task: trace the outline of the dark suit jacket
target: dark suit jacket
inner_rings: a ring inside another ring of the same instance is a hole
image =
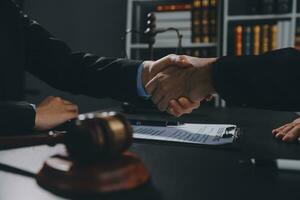
[[[119,59],[98,57],[94,55],[79,52],[74,54],[65,43],[55,38],[36,22],[31,20],[19,10],[11,0],[1,0],[0,3],[0,126],[1,132],[10,131],[14,132],[21,131],[23,132],[32,130],[34,126],[35,112],[29,104],[21,101],[24,93],[24,86],[23,79],[24,71],[27,71],[56,88],[76,94],[82,94],[97,97],[110,97],[122,100],[132,100],[137,97],[136,84],[137,68],[142,62]]]
[[[292,47],[271,52],[258,56],[226,57],[221,58],[213,65],[213,80],[215,88],[220,95],[231,105],[245,106],[278,110],[293,111],[300,111],[300,52]]]

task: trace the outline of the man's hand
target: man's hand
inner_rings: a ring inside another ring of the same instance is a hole
[[[175,102],[170,100],[175,100],[181,97],[185,97],[192,102],[200,102],[215,92],[212,84],[211,69],[212,64],[216,61],[216,58],[197,58],[186,56],[177,56],[173,55],[172,62],[173,60],[173,67],[169,67],[163,68],[163,71],[159,73],[150,81],[146,85],[146,90],[152,97],[153,102],[156,104],[161,111],[165,111],[170,105],[175,104]],[[172,113],[172,108],[170,107],[168,112]]]
[[[142,82],[144,86],[158,74],[163,71],[169,68],[180,67],[184,68],[187,67],[192,67],[192,65],[182,60],[182,57],[172,54],[155,61],[146,61],[143,63],[144,67],[142,77]]]
[[[33,129],[40,131],[48,130],[53,128],[66,122],[69,120],[76,118],[78,115],[78,106],[66,100],[64,100],[59,97],[48,97],[40,103],[37,107],[36,109],[35,128]]]
[[[299,118],[290,123],[289,123],[278,128],[273,130],[272,133],[276,138],[280,139],[285,142],[291,142],[299,140],[300,134],[300,118]]]
[[[177,117],[179,117],[184,114],[188,114],[193,112],[192,111],[200,107],[200,103],[202,102],[193,102],[188,99],[184,97],[182,97],[177,100],[171,100],[171,101],[167,110],[168,113]]]
[[[185,57],[181,57],[176,55],[169,55],[155,62],[151,61],[146,61],[143,63],[144,67],[143,71],[142,80],[144,87],[151,80],[159,73],[169,68],[183,68],[194,67],[189,63],[184,61]],[[191,113],[192,111],[200,106],[200,101],[193,102],[186,98],[183,97],[177,100],[173,100],[168,110],[169,113],[173,115],[178,117],[182,115],[183,114]]]

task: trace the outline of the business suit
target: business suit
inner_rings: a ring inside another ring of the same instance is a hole
[[[69,47],[63,42],[55,38],[36,22],[31,20],[19,10],[11,0],[1,0],[0,3],[0,99],[0,122],[1,132],[6,131],[10,132],[29,131],[34,127],[35,111],[28,103],[20,102],[24,95],[24,85],[23,83],[24,71],[27,71],[55,88],[75,94],[82,94],[97,97],[110,97],[123,100],[133,100],[137,98],[136,83],[137,70],[141,63],[140,61],[132,61],[123,59],[103,58],[94,55],[82,53],[72,53]]]
[[[278,110],[295,111],[300,111],[300,53],[298,50],[291,48],[287,48],[267,53],[259,56],[249,56],[233,57],[229,56],[220,58],[212,67],[212,76],[215,89],[229,104],[234,105]]]

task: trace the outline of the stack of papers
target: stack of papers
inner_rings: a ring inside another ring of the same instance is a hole
[[[162,127],[156,126],[133,126],[134,132],[134,138],[137,139],[158,140],[163,141],[167,141],[187,143],[195,144],[216,145],[220,145],[233,143],[237,136],[237,125],[219,124],[183,124],[185,125],[173,126]]]

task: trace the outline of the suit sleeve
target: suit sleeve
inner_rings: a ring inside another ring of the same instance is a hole
[[[31,133],[35,125],[35,110],[31,104],[24,102],[0,102],[0,109],[1,113],[0,118],[1,132],[1,136],[6,135],[8,135],[14,133],[22,134]]]
[[[23,26],[26,57],[26,70],[55,88],[75,94],[81,94],[96,97],[111,97],[120,100],[135,100],[137,97],[137,84],[136,80],[138,67],[142,62],[124,59],[98,57],[94,55],[80,52],[75,53],[71,51],[67,44],[55,38],[36,22],[21,14],[21,18]],[[115,38],[107,38],[112,40]]]
[[[215,89],[228,103],[232,105],[253,107],[278,110],[295,111],[300,110],[300,52],[292,48],[288,48],[271,52],[258,56],[225,57],[220,58],[213,66],[213,80]]]

